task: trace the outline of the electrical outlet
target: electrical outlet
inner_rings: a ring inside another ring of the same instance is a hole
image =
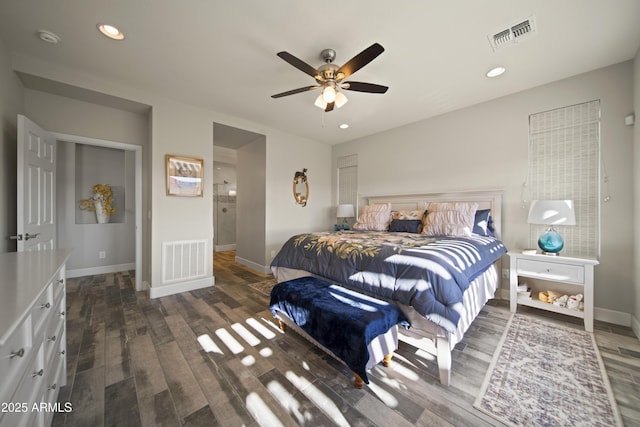
[[[99,258],[101,259],[105,259],[106,257],[106,251],[100,251],[99,254]]]
[[[507,279],[509,278],[510,273],[509,269],[502,269],[502,278]]]

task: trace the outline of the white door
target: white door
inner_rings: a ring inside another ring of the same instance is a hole
[[[18,114],[17,171],[17,235],[11,237],[17,239],[17,251],[43,250],[56,248],[55,229],[55,195],[56,141],[54,137],[24,116]]]

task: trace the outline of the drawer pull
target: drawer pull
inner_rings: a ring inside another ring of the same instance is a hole
[[[56,390],[57,386],[58,385],[54,383],[53,385],[48,386],[48,390]]]
[[[53,336],[47,339],[50,342],[54,342],[56,341],[56,337],[54,334]]]
[[[20,348],[19,350],[15,352],[11,352],[9,358],[11,358],[11,359],[17,356],[18,357],[22,358],[23,357],[25,352],[24,349],[25,348]]]
[[[52,305],[48,302],[44,304],[41,304],[40,308],[43,309],[49,309],[51,306]]]
[[[43,368],[38,371],[33,373],[32,376],[34,378],[38,376],[43,376],[44,372]]]

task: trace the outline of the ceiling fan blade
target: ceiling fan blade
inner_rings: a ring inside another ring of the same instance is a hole
[[[380,44],[376,43],[364,50],[339,68],[336,75],[343,74],[342,79],[346,78],[360,69],[366,65],[382,53],[384,49]]]
[[[316,89],[322,87],[320,86],[307,86],[309,87],[304,87],[291,90],[273,95],[270,97],[274,98],[278,98],[291,95],[308,91]]]
[[[349,82],[345,82],[340,85],[342,89],[361,92],[376,93],[385,94],[389,87],[385,86],[376,84],[360,82],[355,82],[351,81]]]
[[[291,65],[309,75],[321,81],[322,77],[320,72],[316,69],[310,65],[301,60],[289,53],[285,51],[280,51],[277,55]]]
[[[333,110],[335,105],[335,102],[329,102],[331,103],[327,103],[327,105],[325,109],[325,112],[329,112]]]

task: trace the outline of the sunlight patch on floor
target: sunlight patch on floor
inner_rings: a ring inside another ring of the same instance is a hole
[[[331,399],[330,399],[315,386],[305,378],[301,377],[290,371],[287,371],[286,378],[331,419],[339,426],[343,426],[347,427],[350,425],[340,410]]]
[[[301,412],[301,406],[299,401],[285,389],[283,385],[276,381],[272,381],[267,384],[267,388],[283,407],[286,410],[295,418],[300,425],[313,421],[313,415],[308,411]]]
[[[246,407],[248,411],[260,426],[267,427],[276,427],[283,426],[276,415],[272,412],[268,406],[256,392],[250,392],[246,398]]]
[[[214,353],[223,354],[222,350],[219,348],[208,334],[204,334],[199,336],[198,335],[197,339],[200,344],[205,351],[209,353]]]
[[[254,335],[243,325],[238,323],[231,324],[231,328],[247,342],[250,346],[255,347],[260,344],[260,340]]]
[[[244,351],[244,347],[224,328],[221,328],[217,330],[216,329],[215,333],[229,349],[234,354],[238,354]]]
[[[272,339],[276,336],[275,333],[271,331],[255,319],[254,318],[250,318],[246,320],[247,324],[248,324],[266,339]]]

